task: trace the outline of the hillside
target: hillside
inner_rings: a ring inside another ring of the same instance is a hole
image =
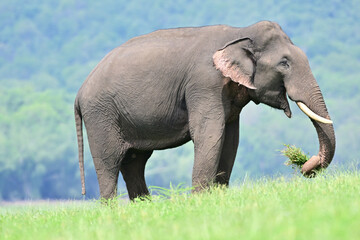
[[[81,189],[78,169],[77,148],[72,106],[75,94],[90,71],[109,51],[135,36],[148,33],[158,29],[188,26],[199,26],[215,24],[227,24],[240,27],[249,25],[262,20],[269,20],[278,22],[296,45],[300,46],[307,54],[314,74],[321,88],[334,123],[337,140],[337,148],[334,162],[338,165],[359,160],[360,116],[357,109],[360,102],[360,86],[357,82],[360,78],[360,6],[357,1],[280,1],[214,1],[167,1],[163,0],[145,1],[75,1],[71,0],[49,1],[32,1],[25,4],[19,0],[0,2],[0,199],[79,198]],[[280,112],[263,105],[257,106],[251,103],[242,111],[240,144],[232,180],[236,181],[246,176],[255,177],[277,174],[289,175],[292,171],[283,165],[284,159],[277,150],[282,148],[284,144],[294,144],[315,155],[319,149],[316,134],[310,121],[292,104],[293,117],[290,121]],[[176,184],[183,182],[189,185],[193,160],[192,143],[180,148],[156,152],[149,161],[146,174],[148,184],[167,187],[170,181]],[[88,147],[86,153],[86,185],[89,199],[98,196],[97,180]],[[120,180],[120,191],[126,190]]]

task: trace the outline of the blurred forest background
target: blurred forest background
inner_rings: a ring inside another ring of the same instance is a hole
[[[360,122],[359,108],[360,100],[360,0],[303,0],[295,1],[255,0],[251,1],[237,0],[208,1],[190,0],[115,1],[111,0],[94,1],[80,0],[12,0],[0,2],[0,200],[81,198],[81,190],[73,109],[73,102],[77,91],[91,70],[109,51],[133,37],[164,28],[221,24],[243,27],[262,20],[269,20],[278,22],[296,45],[302,48],[307,54],[314,74],[321,88],[335,127],[337,142],[336,155],[330,168],[336,168],[341,165],[359,164]],[[294,173],[291,168],[284,166],[285,158],[277,151],[283,148],[283,144],[294,144],[313,156],[318,153],[318,141],[316,132],[309,119],[292,103],[293,118],[289,119],[281,112],[262,105],[250,104],[243,111],[241,117],[240,143],[231,181],[234,185],[250,177],[281,175],[289,176]],[[155,152],[147,164],[146,177],[148,185],[169,187],[169,183],[190,185],[193,157],[192,142],[179,148]],[[85,150],[85,162],[87,198],[94,198],[99,196],[96,176],[88,146]],[[119,190],[123,194],[126,190],[120,176]]]

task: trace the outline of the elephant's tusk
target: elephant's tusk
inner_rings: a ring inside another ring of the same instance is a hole
[[[304,103],[300,102],[296,102],[296,103],[301,110],[309,117],[312,119],[322,123],[328,124],[332,124],[333,122],[330,120],[322,117],[318,115],[309,109]]]

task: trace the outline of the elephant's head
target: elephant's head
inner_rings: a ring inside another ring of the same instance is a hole
[[[308,115],[316,129],[319,138],[320,148],[318,155],[313,157],[305,163],[302,169],[302,173],[306,176],[314,176],[314,170],[321,168],[326,168],[332,160],[335,150],[335,136],[333,126],[331,121],[320,89],[312,73],[306,56],[303,51],[292,43],[290,39],[282,30],[278,24],[270,22],[260,22],[242,30],[242,38],[235,39],[216,52],[213,56],[215,67],[222,72],[225,77],[229,77],[234,81],[246,87],[251,98],[256,104],[263,103],[268,105],[274,108],[283,110],[287,117],[291,118],[291,112],[286,95],[293,101],[295,101],[304,113]]]

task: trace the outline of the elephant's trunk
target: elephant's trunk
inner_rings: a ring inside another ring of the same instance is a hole
[[[318,135],[320,147],[318,155],[310,158],[303,166],[301,171],[305,176],[309,176],[311,177],[315,175],[314,170],[321,168],[325,168],[329,165],[333,158],[335,150],[335,136],[333,126],[332,124],[326,124],[322,123],[312,120],[313,124],[315,127]]]
[[[305,176],[312,177],[316,175],[315,170],[322,168],[326,168],[330,164],[332,160],[334,155],[336,142],[335,139],[335,135],[333,125],[329,115],[321,92],[319,87],[314,78],[314,80],[310,86],[313,88],[309,91],[304,91],[311,94],[303,94],[300,96],[296,97],[289,95],[289,97],[297,103],[301,110],[303,110],[306,115],[308,115],[313,124],[316,129],[318,136],[320,146],[318,155],[310,158],[303,166],[301,171]],[[304,87],[302,89],[307,90],[308,87]]]

